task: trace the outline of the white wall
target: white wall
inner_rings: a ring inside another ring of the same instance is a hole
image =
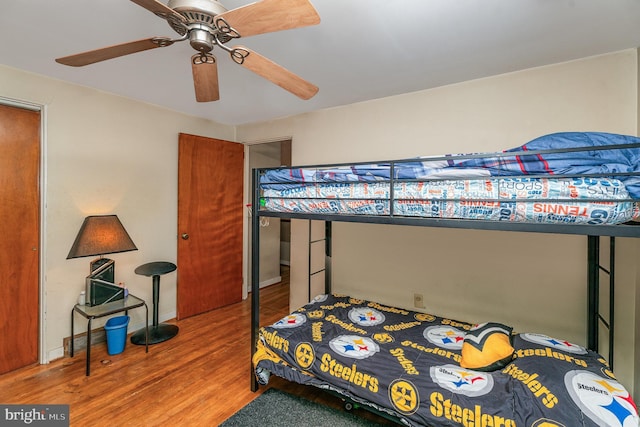
[[[633,134],[637,132],[638,61],[635,49],[622,52],[472,81],[425,91],[356,104],[238,128],[238,140],[246,142],[281,137],[293,137],[293,165],[400,158],[450,153],[500,150],[520,145],[537,136],[558,131],[599,131]],[[586,345],[586,237],[461,230],[448,230],[350,224],[334,224],[333,278],[334,290],[411,308],[413,292],[424,293],[428,311],[469,321],[503,321],[522,331],[540,332]],[[635,264],[640,252],[638,242],[621,239],[626,252],[617,272],[626,280],[618,285],[618,309],[615,369],[618,379],[633,391],[636,348],[626,331],[635,330],[637,275]],[[306,293],[295,290],[306,286],[305,221],[292,221],[292,308],[305,302]]]
[[[151,278],[134,275],[134,268],[146,262],[162,260],[176,262],[177,214],[177,150],[178,133],[184,132],[234,141],[234,128],[206,120],[198,119],[117,96],[0,66],[0,96],[44,105],[46,110],[45,151],[46,178],[44,220],[46,225],[43,250],[46,297],[44,302],[46,311],[44,344],[46,356],[50,359],[62,356],[63,338],[70,336],[70,312],[81,290],[92,258],[65,259],[85,216],[93,214],[117,214],[139,250],[110,256],[116,261],[116,281],[124,281],[132,293],[145,299],[151,308],[152,300]],[[159,313],[160,321],[175,317],[177,272],[162,276]],[[144,310],[133,310],[129,329],[144,326]],[[86,330],[86,323],[78,315],[76,332]],[[102,324],[95,322],[94,328]]]

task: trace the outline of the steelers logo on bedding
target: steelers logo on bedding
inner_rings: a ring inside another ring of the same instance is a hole
[[[432,366],[430,369],[430,375],[432,380],[441,387],[458,394],[462,394],[471,397],[475,397],[484,395],[488,393],[492,390],[494,384],[493,377],[488,373],[464,369],[457,365],[447,364],[448,365]]]
[[[414,316],[416,320],[420,321],[421,322],[433,322],[436,318],[437,317],[427,313],[416,313]]]
[[[593,372],[577,370],[566,372],[564,379],[565,385],[569,394],[576,405],[594,422],[599,426],[612,427],[637,427],[639,422],[638,411],[632,398],[620,383],[612,379],[601,377]]]
[[[277,329],[282,329],[295,328],[300,326],[306,322],[306,316],[300,313],[293,313],[286,316],[270,326]]]
[[[324,311],[322,310],[315,310],[307,312],[307,316],[312,319],[319,319],[324,317]]]
[[[607,367],[603,367],[602,369],[601,367],[601,372],[606,376],[610,378],[615,379],[615,376],[611,370]]]
[[[391,334],[384,332],[380,333],[377,333],[373,334],[372,338],[376,341],[382,344],[385,344],[390,343],[395,341],[394,337]]]
[[[322,295],[317,295],[317,296],[313,298],[312,302],[314,303],[323,302],[327,300],[328,299],[328,295],[326,294],[320,294]]]
[[[546,418],[542,418],[542,419],[537,420],[530,426],[533,427],[565,427],[564,425],[555,421]]]
[[[461,350],[465,334],[465,332],[450,326],[442,325],[432,326],[428,327],[424,330],[423,335],[429,342],[443,348],[455,350]]]
[[[553,348],[554,349],[563,351],[575,354],[585,354],[588,352],[585,348],[575,344],[573,344],[565,340],[559,340],[542,334],[528,333],[523,333],[519,336],[525,340],[533,343]]]
[[[381,324],[385,321],[385,317],[383,313],[377,310],[366,307],[354,307],[349,311],[348,316],[351,321],[359,325],[364,326],[373,326]]]
[[[407,380],[399,379],[395,379],[390,385],[388,389],[388,397],[394,408],[399,412],[406,415],[414,413],[418,409],[420,401],[418,391],[414,384]]]
[[[329,343],[330,348],[336,353],[340,355],[356,359],[365,359],[379,352],[379,346],[376,342],[369,338],[365,337],[350,335],[342,335],[332,339]]]
[[[304,342],[297,345],[295,349],[295,354],[296,360],[299,366],[303,369],[308,369],[312,365],[315,358],[315,353],[313,347],[308,342]]]

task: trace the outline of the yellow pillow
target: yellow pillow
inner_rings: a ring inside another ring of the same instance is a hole
[[[467,369],[482,371],[492,371],[500,369],[507,365],[513,359],[514,349],[511,344],[510,337],[513,328],[501,324],[488,322],[476,325],[465,335],[461,352],[461,357],[460,366]]]

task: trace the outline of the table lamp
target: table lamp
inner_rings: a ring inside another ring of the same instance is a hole
[[[104,257],[102,255],[138,250],[116,215],[97,215],[86,217],[79,231],[68,255],[67,259],[98,255],[100,257],[90,262],[90,274],[86,278],[85,286],[86,300],[86,305],[99,305],[117,299],[123,299],[124,290],[114,283],[115,271],[115,261]]]

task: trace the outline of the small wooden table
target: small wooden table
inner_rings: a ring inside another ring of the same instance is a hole
[[[87,334],[86,376],[90,375],[91,334],[91,325],[93,319],[107,316],[122,312],[126,314],[128,310],[144,306],[146,311],[145,324],[145,329],[143,329],[144,342],[146,345],[146,352],[148,352],[148,339],[149,335],[148,322],[148,308],[145,301],[130,294],[126,298],[99,305],[92,306],[76,304],[71,311],[71,332],[70,357],[74,357],[74,313],[78,313],[88,319]]]

